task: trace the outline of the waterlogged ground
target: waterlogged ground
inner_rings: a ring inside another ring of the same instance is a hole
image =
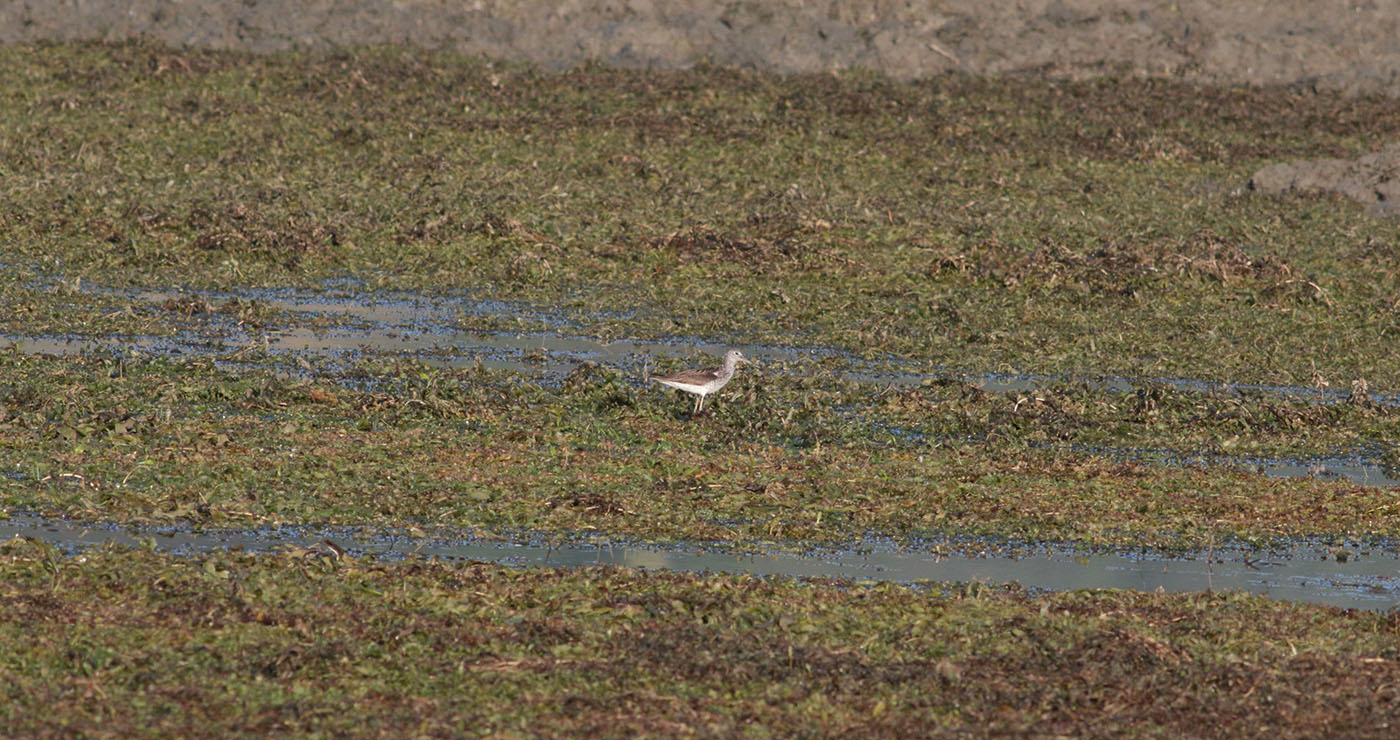
[[[1344,541],[1391,551],[1400,523],[1393,483],[1400,369],[1391,345],[1399,328],[1397,227],[1341,200],[1256,198],[1245,187],[1250,173],[1277,159],[1353,156],[1395,133],[1396,101],[1275,89],[1208,89],[1151,81],[939,78],[906,84],[871,76],[778,77],[708,68],[666,74],[585,67],[565,74],[401,49],[252,57],[129,44],[0,48],[0,306],[0,504],[80,521],[217,529],[302,524],[438,528],[490,537],[607,538],[795,551],[878,538],[979,537],[1092,550],[1249,548],[1304,540],[1333,555]],[[537,570],[223,553],[187,558],[115,548],[73,557],[30,541],[6,544],[0,627],[34,637],[0,666],[13,681],[0,710],[21,735],[136,727],[171,736],[212,725],[227,733],[397,733],[493,735],[540,727],[568,734],[726,734],[758,721],[776,734],[1026,732],[1178,735],[1210,716],[1220,736],[1388,735],[1395,719],[1393,619],[1231,595],[1080,593],[1041,596],[612,571]],[[732,345],[758,358],[702,414],[643,375],[705,361]]]
[[[0,434],[12,457],[2,484],[9,506],[80,518],[243,527],[294,523],[443,525],[494,532],[599,533],[662,541],[834,544],[879,535],[973,534],[1107,546],[1201,549],[1231,539],[1264,544],[1288,537],[1389,538],[1400,514],[1389,487],[1322,475],[1279,479],[1250,470],[1256,460],[1354,458],[1384,464],[1398,414],[1391,398],[1336,397],[1304,389],[1190,388],[1155,382],[1024,381],[1022,389],[995,391],[945,375],[901,372],[897,363],[861,364],[836,354],[767,350],[777,359],[743,372],[707,412],[692,417],[688,400],[641,380],[647,358],[623,353],[614,364],[530,349],[531,337],[433,335],[421,328],[370,345],[349,329],[274,331],[277,312],[249,301],[225,301],[204,333],[190,331],[189,299],[130,304],[126,313],[185,331],[142,340],[118,337],[98,345],[20,338],[0,359],[6,378]],[[235,321],[234,309],[262,316],[258,331],[217,329]]]

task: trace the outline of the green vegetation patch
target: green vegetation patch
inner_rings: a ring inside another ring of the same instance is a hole
[[[900,536],[964,533],[1098,545],[1204,547],[1230,536],[1258,542],[1301,536],[1395,537],[1400,534],[1400,507],[1392,490],[1317,479],[1273,479],[1241,470],[1181,468],[1122,461],[1081,449],[1079,443],[1172,440],[1183,446],[1258,451],[1306,443],[1342,443],[1359,428],[1380,438],[1395,434],[1395,410],[1361,402],[1320,405],[1284,399],[1242,399],[1155,389],[1143,394],[1121,394],[1121,408],[1073,387],[1026,393],[988,393],[955,383],[895,392],[873,384],[783,378],[746,371],[700,416],[676,392],[627,382],[616,370],[583,364],[557,387],[527,381],[515,374],[475,369],[449,371],[402,363],[362,363],[343,381],[365,383],[360,391],[322,379],[300,380],[279,376],[280,363],[252,359],[227,370],[210,361],[45,357],[0,353],[0,447],[8,461],[0,486],[7,507],[137,523],[188,521],[208,526],[308,523],[444,525],[506,533],[530,529],[576,537],[589,532],[657,540],[717,540],[743,545],[763,542],[842,543],[873,533]]]
[[[1040,596],[974,585],[932,590],[596,568],[549,570],[417,562],[385,564],[297,550],[281,555],[216,554],[186,559],[141,550],[95,549],[73,558],[28,540],[0,544],[0,700],[6,733],[30,738],[83,735],[366,737],[410,733],[421,736],[798,736],[925,737],[1020,734],[1180,737],[1210,726],[1215,737],[1389,737],[1400,715],[1400,636],[1394,616],[1274,602],[1246,595],[1077,592]]]

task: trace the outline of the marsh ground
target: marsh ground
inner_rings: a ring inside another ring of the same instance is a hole
[[[942,77],[907,83],[867,74],[782,77],[717,68],[651,73],[584,66],[565,73],[400,48],[263,56],[128,44],[1,48],[0,232],[6,337],[199,337],[209,346],[178,354],[133,351],[64,357],[10,351],[0,357],[0,448],[5,449],[4,505],[79,518],[220,526],[286,522],[427,523],[488,531],[592,532],[725,543],[837,543],[865,534],[965,533],[1108,546],[1197,547],[1227,538],[1260,543],[1297,536],[1394,538],[1400,511],[1391,489],[1316,478],[1272,479],[1239,467],[1185,467],[1126,460],[1114,451],[1154,451],[1164,457],[1361,457],[1388,465],[1396,421],[1396,226],[1342,200],[1258,198],[1243,187],[1251,173],[1276,158],[1359,155],[1396,126],[1395,100],[1275,88],[1204,88],[1154,80]],[[739,610],[810,609],[840,593],[981,624],[978,650],[999,655],[1018,633],[1044,661],[1036,689],[1014,669],[909,662],[954,638],[910,628],[929,644],[908,654],[818,623],[811,643],[776,643],[770,622],[740,620],[709,637],[685,624],[646,624],[713,658],[717,675],[759,664],[751,681],[640,685],[635,676],[659,672],[598,648],[615,624],[558,609],[570,598],[530,597],[552,614],[522,642],[566,665],[498,646],[464,657],[450,686],[397,652],[378,664],[360,654],[390,635],[340,634],[331,613],[405,625],[400,608],[374,601],[382,585],[343,585],[338,562],[113,552],[76,560],[13,544],[7,600],[47,608],[39,620],[50,632],[4,670],[71,703],[76,728],[116,719],[179,735],[183,716],[208,716],[230,731],[338,731],[330,706],[368,697],[429,709],[434,735],[477,723],[451,697],[459,690],[564,733],[665,715],[657,734],[727,734],[752,717],[783,731],[1015,729],[1074,733],[1087,706],[1106,717],[1136,708],[1107,732],[1175,734],[1177,705],[1245,719],[1282,696],[1300,737],[1351,716],[1356,734],[1382,734],[1393,716],[1391,619],[1233,597],[1096,594],[941,597],[844,585],[739,583],[721,578],[350,564],[378,579],[540,580],[583,601],[598,579],[626,603],[675,589],[740,589]],[[385,291],[505,310],[461,313],[456,330],[483,333],[560,331],[599,342],[620,338],[811,348],[812,356],[745,372],[704,415],[636,379],[633,368],[585,364],[566,377],[433,364],[420,354],[366,351],[332,362],[267,351],[263,336],[353,328],[355,321],[270,306],[266,290],[330,288],[371,299]],[[1086,636],[1093,691],[1058,682],[1079,621],[1061,605],[1089,601],[1095,619],[1121,612],[1135,627]],[[194,583],[212,571],[231,593],[291,589],[278,609],[341,609],[273,620]],[[835,655],[832,683],[784,695],[771,646],[804,671]],[[91,671],[72,642],[109,617],[78,617],[66,600],[114,604]],[[534,624],[531,608],[479,587],[485,626]],[[993,372],[1055,377],[1030,389],[990,392],[955,378]],[[177,692],[153,676],[230,677],[211,692]],[[620,703],[601,667],[617,658],[639,703]],[[272,672],[241,669],[248,630],[258,633]],[[248,691],[271,707],[241,726],[229,698]],[[930,380],[896,387],[852,372],[873,365]],[[144,653],[128,649],[154,628],[184,647]],[[845,692],[828,715],[791,699]],[[897,630],[882,606],[849,619]],[[1275,726],[1238,720],[1214,734],[1247,735]],[[332,663],[342,688],[314,700]],[[177,606],[145,605],[172,582]],[[63,733],[12,702],[35,730]],[[146,288],[177,293],[159,302],[131,297]],[[22,629],[28,610],[8,610],[7,629]],[[694,709],[729,691],[716,716]],[[517,728],[479,721],[479,735]],[[512,675],[475,669],[489,657]],[[544,688],[517,683],[538,668]]]

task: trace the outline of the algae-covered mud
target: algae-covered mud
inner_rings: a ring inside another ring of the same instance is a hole
[[[14,736],[312,735],[461,737],[803,736],[936,737],[1043,735],[1278,737],[1389,737],[1393,731],[1398,646],[1394,616],[1297,605],[1234,594],[1166,594],[1113,591],[1041,595],[981,586],[921,589],[597,568],[578,571],[419,561],[389,565],[298,548],[277,556],[214,552],[190,561],[145,550],[93,550],[73,559],[37,542],[0,544],[0,637],[5,641],[3,727]]]
[[[1258,196],[1245,185],[1272,161],[1359,157],[1400,126],[1396,100],[1294,88],[1208,87],[1154,79],[941,76],[904,82],[868,73],[782,76],[708,66],[665,72],[582,66],[561,72],[398,46],[257,56],[126,43],[0,47],[0,447],[0,504],[18,527],[78,528],[5,544],[2,628],[34,636],[1,665],[13,687],[0,709],[16,733],[188,732],[190,720],[231,733],[392,734],[411,725],[425,734],[731,734],[757,720],[775,734],[1081,733],[1174,735],[1208,714],[1225,735],[1385,735],[1394,718],[1394,555],[1400,524],[1395,484],[1400,397],[1397,225],[1344,198]],[[543,545],[547,556],[620,542],[636,552],[702,555],[792,563],[742,576],[430,562],[469,555],[429,548],[432,536]],[[1019,582],[1026,587],[859,585],[859,564],[812,569],[872,544],[970,566],[906,580]],[[713,360],[731,347],[755,359],[701,411],[647,377]],[[1364,615],[1241,594],[1081,592],[1084,587],[1176,588],[1178,574],[1195,590],[1247,588],[1272,597],[1365,607]],[[1161,566],[1134,583],[1063,580],[1112,556]],[[979,547],[1014,566],[1048,550],[1052,567],[1008,577],[975,570]],[[421,552],[405,555],[357,545],[336,531],[369,541],[401,531]],[[122,547],[87,540],[87,529],[149,539]],[[279,553],[228,552],[214,542],[241,537]],[[160,531],[206,543],[167,554]],[[322,532],[309,543],[266,532]]]

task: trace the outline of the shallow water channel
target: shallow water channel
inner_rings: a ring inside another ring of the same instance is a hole
[[[718,343],[695,337],[670,337],[664,340],[601,340],[579,335],[579,327],[562,313],[500,301],[390,293],[378,294],[341,291],[266,290],[241,293],[200,291],[173,292],[153,291],[121,292],[87,288],[123,297],[135,304],[156,305],[193,297],[213,303],[234,300],[254,302],[291,314],[351,319],[352,323],[325,328],[298,327],[250,332],[217,313],[202,314],[205,326],[170,337],[73,338],[63,337],[0,337],[0,342],[14,342],[22,351],[60,354],[134,349],[153,354],[220,354],[254,346],[274,354],[299,354],[339,361],[371,353],[414,356],[428,364],[450,367],[467,367],[479,363],[488,368],[562,376],[582,362],[590,361],[638,371],[647,357],[703,352],[718,356],[734,346],[762,364],[801,363],[827,358],[840,358],[849,368],[843,376],[855,380],[914,387],[930,381],[959,380],[989,391],[1030,391],[1048,384],[1071,380],[1060,376],[1006,373],[971,374],[952,370],[907,369],[899,358],[872,360],[835,348]],[[1193,380],[1187,378],[1077,378],[1101,391],[1127,393],[1148,382],[1183,390],[1263,393],[1329,404],[1345,401],[1349,393],[1335,389]],[[475,331],[459,328],[461,317],[516,317],[546,328],[541,331]],[[1371,394],[1373,402],[1400,406],[1400,394]]]
[[[0,521],[0,542],[20,536],[54,544],[69,554],[108,543],[133,547],[152,542],[158,550],[184,555],[217,550],[268,552],[288,547],[333,550],[391,560],[425,556],[450,561],[481,561],[518,566],[580,567],[610,565],[636,568],[903,583],[908,584],[964,582],[1017,583],[1047,591],[1107,588],[1173,592],[1240,590],[1276,599],[1372,610],[1388,610],[1400,605],[1400,554],[1392,548],[1352,546],[1344,550],[1297,544],[1284,550],[1260,551],[1237,547],[1174,555],[1143,553],[1082,554],[1054,545],[1038,545],[1031,554],[1008,555],[989,543],[985,552],[978,553],[966,543],[927,542],[901,547],[886,539],[869,539],[853,547],[800,555],[786,551],[731,553],[695,545],[652,546],[623,543],[549,545],[541,538],[523,542],[487,540],[456,533],[415,534],[348,527],[287,526],[261,529],[197,531],[181,527],[126,528],[111,524],[88,524],[21,513]]]

